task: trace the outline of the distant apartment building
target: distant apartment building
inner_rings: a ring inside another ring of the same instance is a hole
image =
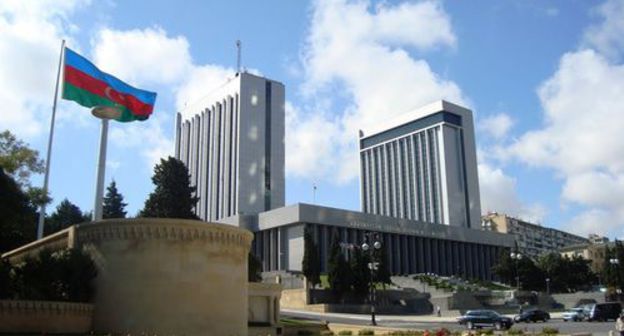
[[[590,241],[586,238],[559,230],[542,226],[511,217],[505,214],[500,214],[493,212],[482,217],[481,225],[483,230],[510,234],[514,236],[520,252],[528,256],[536,257],[544,253],[551,252],[555,252],[566,246],[580,244],[586,244]]]
[[[600,240],[596,242],[592,241],[590,237],[590,241],[587,243],[571,245],[562,248],[558,251],[562,256],[566,256],[570,258],[577,256],[590,261],[590,267],[593,272],[599,274],[603,271],[606,251],[606,247],[610,247],[609,241]]]

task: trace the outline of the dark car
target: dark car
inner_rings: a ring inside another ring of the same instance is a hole
[[[607,303],[599,303],[591,305],[587,317],[587,321],[606,321],[611,319],[616,321],[622,311],[622,305],[618,302],[609,302]]]
[[[513,324],[512,319],[508,317],[502,316],[496,312],[491,310],[470,310],[472,311],[467,311],[464,315],[458,318],[458,322],[463,325],[466,325],[468,329],[471,329],[485,327],[493,327],[498,330],[509,329]]]
[[[514,321],[517,323],[522,322],[535,322],[539,321],[546,322],[550,319],[550,315],[546,312],[541,310],[532,310],[524,312],[514,317]]]

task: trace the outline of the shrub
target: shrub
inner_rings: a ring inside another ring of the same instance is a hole
[[[545,327],[542,329],[542,333],[548,335],[555,335],[559,333],[559,330],[557,328],[549,327]]]
[[[485,329],[487,330],[483,330],[481,333],[481,335],[494,335],[494,330],[492,329]]]
[[[7,299],[11,298],[11,288],[10,290],[11,285],[10,276],[11,266],[8,262],[8,260],[0,258],[0,299]]]
[[[350,336],[354,333],[350,330],[341,330],[338,334],[338,335],[345,336]]]
[[[368,329],[363,329],[358,331],[358,335],[375,335],[375,334],[374,330]]]
[[[327,330],[323,330],[325,331],[321,331],[320,335],[323,336],[333,336],[336,335],[332,332],[334,331]]]
[[[518,329],[512,328],[507,331],[508,336],[509,335],[523,335],[524,333],[525,332],[521,329]]]
[[[438,329],[435,333],[436,336],[449,336],[451,334],[449,330],[445,328]]]
[[[304,329],[305,330],[298,330],[297,333],[298,336],[310,336],[314,335],[314,333],[313,331]]]
[[[412,331],[406,330],[408,331],[393,331],[387,334],[387,335],[394,336],[422,336],[424,332],[420,331]]]
[[[35,257],[27,257],[20,264],[13,266],[11,271],[10,286],[13,292],[11,296],[23,300],[38,300],[84,302],[90,301],[93,295],[92,281],[97,273],[95,265],[89,256],[77,249],[69,249],[53,253],[48,250],[43,250]]]

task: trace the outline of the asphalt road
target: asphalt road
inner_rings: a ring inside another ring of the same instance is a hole
[[[610,330],[614,330],[615,322],[565,322],[560,319],[552,319],[548,322],[544,323],[521,323],[512,325],[514,329],[522,329],[528,332],[541,332],[543,327],[550,327],[557,328],[561,334],[566,334],[589,333],[596,335],[604,336],[608,335]],[[460,325],[454,322],[436,322],[434,317],[430,318],[434,321],[411,321],[409,317],[403,319],[397,316],[385,317],[382,315],[377,315],[377,322],[378,326],[390,327],[421,330],[426,329],[435,329],[443,327],[453,331],[458,330],[466,330],[465,326]],[[370,316],[365,315],[347,314],[322,314],[298,311],[281,312],[281,316],[301,318],[312,320],[323,320],[332,323],[340,323],[367,326],[365,325],[370,325]]]

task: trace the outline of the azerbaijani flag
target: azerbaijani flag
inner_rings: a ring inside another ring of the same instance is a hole
[[[131,86],[111,75],[101,71],[92,63],[69,48],[65,48],[64,79],[62,98],[68,100],[72,100],[85,107],[106,106],[116,106],[121,112],[121,116],[115,120],[122,122],[148,119],[153,110],[156,97],[156,93],[138,89]]]

